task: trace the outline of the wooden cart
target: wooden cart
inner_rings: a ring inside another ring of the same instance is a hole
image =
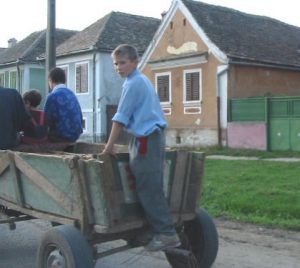
[[[135,179],[130,171],[128,163],[128,154],[120,152],[114,157],[107,155],[100,155],[103,144],[76,143],[65,147],[64,151],[30,153],[17,151],[0,151],[0,213],[6,217],[0,223],[8,223],[11,229],[15,229],[15,222],[37,218],[50,221],[54,227],[46,232],[40,242],[37,257],[37,266],[42,268],[47,267],[86,268],[93,267],[96,259],[141,245],[134,243],[134,238],[148,227],[143,216],[143,212],[137,200],[135,190]],[[164,188],[178,233],[182,241],[182,246],[165,252],[168,260],[172,267],[196,267],[207,268],[211,266],[216,257],[218,249],[218,237],[216,228],[210,216],[202,209],[198,209],[202,183],[204,160],[204,155],[200,153],[184,151],[167,151],[164,169]],[[122,239],[128,241],[126,245],[98,253],[96,249],[98,243]]]

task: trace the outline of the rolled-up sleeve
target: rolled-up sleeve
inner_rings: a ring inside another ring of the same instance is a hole
[[[125,127],[128,126],[133,115],[136,110],[136,107],[139,105],[141,96],[141,92],[139,92],[138,87],[138,83],[135,85],[124,85],[121,98],[118,107],[117,112],[111,120],[116,121],[123,124]]]

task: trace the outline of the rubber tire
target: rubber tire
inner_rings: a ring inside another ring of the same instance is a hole
[[[55,249],[59,249],[64,257],[66,264],[66,268],[93,268],[94,264],[91,249],[86,240],[83,236],[78,229],[70,225],[61,225],[51,229],[44,234],[42,238],[38,248],[37,259],[37,268],[46,268],[47,266],[46,262],[51,252]]]
[[[181,238],[182,244],[181,248],[189,250],[193,253],[194,257],[194,263],[192,267],[210,268],[214,262],[216,258],[218,251],[219,246],[218,235],[216,227],[212,219],[209,215],[205,210],[201,208],[197,212],[196,218],[191,221],[185,222],[182,231],[179,235]],[[188,268],[187,263],[181,263],[177,256],[171,255],[166,252],[166,257],[173,268]]]

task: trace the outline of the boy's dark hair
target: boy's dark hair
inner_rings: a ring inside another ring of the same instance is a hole
[[[113,56],[111,57],[129,57],[127,58],[131,61],[135,61],[138,60],[138,54],[137,49],[133,46],[126,44],[122,44],[115,48],[111,55]]]
[[[66,75],[64,70],[60,68],[56,67],[52,69],[49,74],[48,77],[51,81],[57,84],[65,84],[66,82]]]
[[[36,107],[39,105],[42,99],[42,97],[39,91],[37,90],[32,90],[25,92],[23,95],[23,101],[26,102],[24,103],[29,102],[31,106]]]

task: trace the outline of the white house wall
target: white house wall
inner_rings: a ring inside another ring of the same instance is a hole
[[[67,83],[68,87],[75,91],[75,68],[77,63],[84,62],[88,62],[89,66],[89,76],[88,81],[89,85],[89,89],[88,93],[80,94],[75,93],[80,103],[82,110],[84,119],[86,120],[86,130],[81,137],[81,139],[92,141],[94,134],[97,142],[102,142],[106,140],[107,136],[107,124],[106,105],[117,105],[119,101],[121,93],[121,89],[123,82],[123,80],[115,71],[112,59],[110,53],[99,53],[95,54],[91,53],[84,56],[76,56],[65,58],[57,59],[56,66],[68,67],[68,81]],[[93,66],[95,60],[95,86],[96,90],[94,95],[93,93]],[[93,116],[93,98],[95,95],[95,120]],[[96,126],[93,128],[94,121]]]
[[[100,110],[100,117],[101,123],[100,136],[106,139],[107,128],[107,124],[106,105],[110,104],[111,105],[117,105],[119,101],[121,95],[122,85],[124,81],[116,72],[114,66],[110,53],[101,53],[100,56],[100,73],[99,71],[100,77],[100,95],[98,99],[98,106]]]
[[[67,86],[74,91],[77,97],[82,109],[83,117],[86,121],[86,129],[84,133],[81,138],[87,140],[91,140],[93,135],[93,77],[93,54],[89,54],[85,55],[68,57],[68,58],[57,59],[56,64],[59,67],[67,67],[68,69]],[[76,79],[75,70],[77,63],[88,62],[88,93],[77,94],[75,90],[76,83]]]

